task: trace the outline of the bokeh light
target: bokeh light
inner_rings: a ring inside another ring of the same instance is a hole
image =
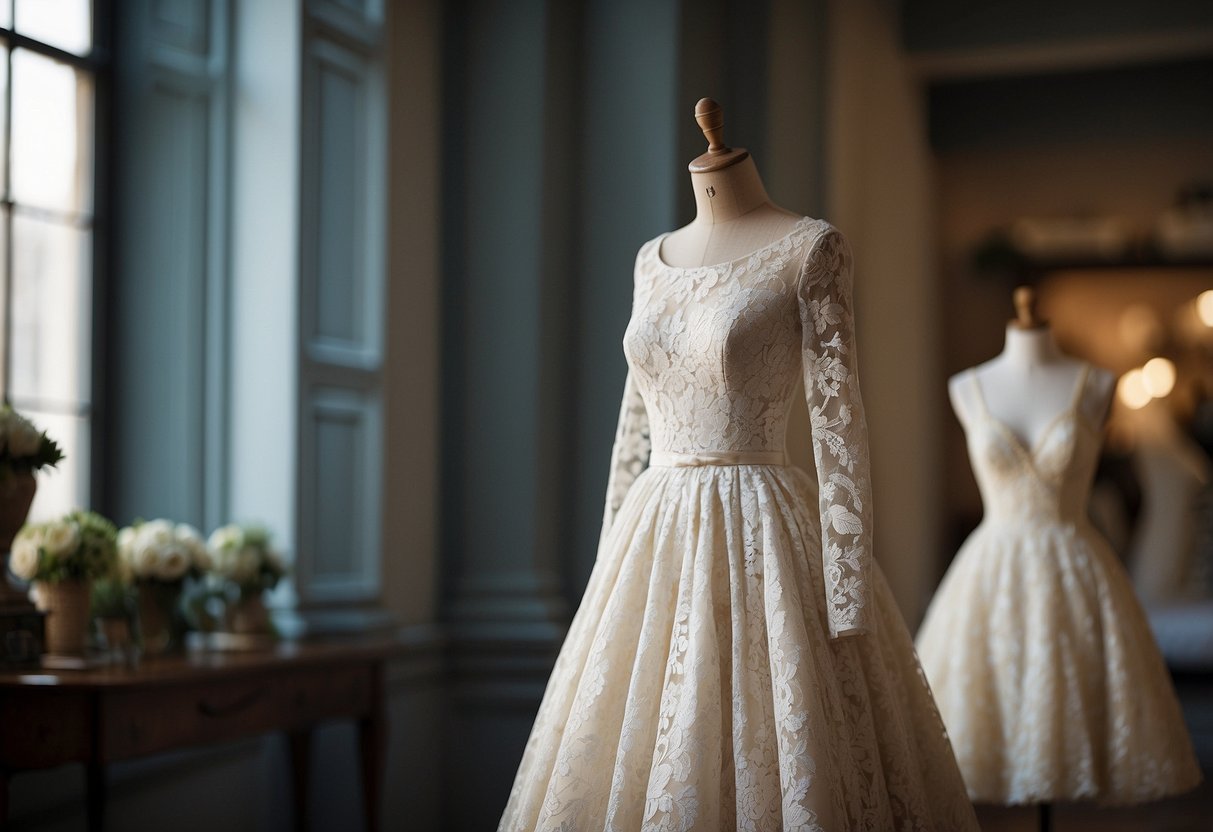
[[[1213,328],[1213,290],[1206,290],[1196,297],[1196,306],[1198,315],[1202,323],[1207,327]]]
[[[1145,407],[1153,398],[1146,386],[1144,371],[1140,368],[1136,368],[1124,374],[1119,380],[1117,392],[1119,399],[1128,407],[1135,410]]]
[[[1162,398],[1170,394],[1176,381],[1176,368],[1172,361],[1162,357],[1155,357],[1148,361],[1142,369],[1142,379],[1145,390],[1154,398]]]

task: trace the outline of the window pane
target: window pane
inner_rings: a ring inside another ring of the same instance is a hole
[[[7,294],[4,281],[0,279],[0,399],[8,400],[8,383],[10,376],[8,372],[8,359],[10,352],[8,333]],[[9,227],[9,210],[7,206],[0,205],[0,278],[6,277]]]
[[[90,257],[91,233],[71,226],[23,215],[18,207],[13,219],[13,268],[9,395],[14,398],[72,407],[89,401],[89,360],[91,352],[91,301]]]
[[[20,407],[20,403],[15,403],[16,408],[59,444],[66,458],[54,469],[45,469],[37,475],[38,484],[36,496],[30,512],[30,521],[37,522],[52,519],[78,507],[89,508],[88,479],[90,447],[89,442],[89,421],[87,417],[66,416]]]
[[[76,212],[91,211],[92,145],[92,80],[87,74],[78,72],[72,67],[26,50],[15,49],[12,56],[12,146],[11,173],[12,193],[15,201],[45,208]]]
[[[7,172],[7,140],[8,132],[6,128],[6,120],[7,116],[6,109],[3,105],[3,97],[6,93],[8,85],[8,50],[6,46],[0,44],[0,193],[7,195],[8,191],[6,178]],[[0,8],[7,8],[7,0],[0,0]]]
[[[12,19],[11,18],[11,6],[12,0],[0,0],[0,27],[5,28],[11,28]]]
[[[91,0],[17,0],[15,30],[19,33],[75,54],[85,55],[91,50]],[[0,0],[6,4],[8,0]]]

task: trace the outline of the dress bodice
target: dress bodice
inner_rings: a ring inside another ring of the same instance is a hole
[[[803,381],[810,416],[822,522],[822,541],[830,600],[830,625],[834,635],[864,631],[871,529],[870,485],[866,430],[856,371],[851,292],[852,258],[844,237],[826,221],[802,217],[788,234],[743,258],[712,266],[677,269],[660,260],[663,235],[643,245],[636,259],[632,314],[622,341],[628,372],[613,454],[603,526],[604,540],[630,486],[648,466],[786,464],[785,435],[798,382]]]
[[[810,245],[821,223],[801,219],[791,233],[744,258],[712,267],[678,268],[665,265],[659,256],[663,236],[646,244],[638,255],[633,313],[623,339],[624,352],[647,408],[653,451],[657,454],[700,454],[718,452],[766,452],[782,462],[789,412],[801,369],[798,303],[795,290],[806,245]]]
[[[1008,523],[1030,522],[1034,527],[1044,523],[1078,523],[1083,521],[1101,444],[1101,435],[1083,415],[1082,404],[1090,373],[1087,365],[1081,372],[1071,401],[1046,427],[1031,447],[989,411],[977,373],[969,370],[968,377],[974,410],[963,420],[971,462],[983,501],[986,521]]]

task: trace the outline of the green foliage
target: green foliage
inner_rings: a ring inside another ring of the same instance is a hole
[[[43,431],[38,431],[32,422],[8,405],[2,405],[0,409],[0,477],[6,477],[16,473],[32,471],[56,466],[64,457],[61,447]]]
[[[110,575],[95,581],[92,588],[91,608],[92,616],[100,618],[121,618],[129,621],[134,619],[136,606],[135,593],[132,586],[118,577]]]
[[[30,579],[51,583],[73,580],[90,580],[116,576],[118,566],[116,541],[117,531],[115,525],[99,514],[87,511],[74,511],[59,520],[23,528],[14,542],[14,551],[19,546],[33,545],[37,547],[37,565]]]

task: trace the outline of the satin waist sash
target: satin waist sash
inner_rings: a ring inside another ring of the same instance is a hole
[[[655,467],[735,466],[740,465],[788,465],[787,451],[752,451],[722,450],[702,451],[694,453],[684,453],[661,450],[653,450],[650,455],[649,466]]]

